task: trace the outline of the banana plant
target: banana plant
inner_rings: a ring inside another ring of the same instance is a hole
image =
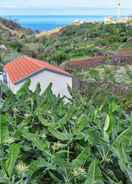
[[[73,99],[66,104],[61,97],[57,97],[52,93],[51,84],[42,95],[38,94],[40,92],[39,85],[35,92],[28,90],[29,81],[16,95],[4,91],[5,95],[2,106],[4,108],[0,108],[0,145],[1,149],[0,156],[0,183],[11,184],[49,184],[53,183],[58,184],[106,184],[131,184],[132,180],[132,164],[131,159],[132,151],[131,147],[132,143],[132,120],[131,113],[124,108],[124,106],[117,96],[108,95],[108,93],[99,93],[103,90],[99,89],[93,93],[83,96],[79,94],[73,94]]]

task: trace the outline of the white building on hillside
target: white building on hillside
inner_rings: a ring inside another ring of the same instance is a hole
[[[70,95],[67,87],[70,86],[72,89],[72,77],[69,73],[58,67],[50,64],[47,62],[42,61],[25,56],[20,56],[22,57],[17,58],[4,66],[3,76],[3,80],[12,91],[14,93],[16,93],[23,85],[27,79],[30,79],[31,81],[30,88],[33,92],[35,90],[38,83],[40,83],[41,88],[41,92],[42,92],[47,88],[50,83],[52,83],[52,89],[54,94],[57,95],[63,96],[70,97]]]

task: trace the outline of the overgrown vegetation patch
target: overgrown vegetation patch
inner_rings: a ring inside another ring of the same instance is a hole
[[[83,97],[78,94],[74,95],[68,103],[64,103],[63,99],[54,96],[51,90],[51,86],[49,86],[44,94],[38,95],[40,91],[38,87],[34,93],[28,90],[28,85],[26,84],[15,96],[3,86],[0,87],[4,94],[0,109],[0,141],[1,153],[0,176],[0,183],[11,184],[21,183],[42,184],[60,183],[77,184],[86,183],[95,184],[99,183],[110,184],[112,183],[131,184],[131,158],[132,152],[131,148],[132,142],[132,116],[130,111],[124,106],[124,102],[117,97],[105,91],[95,90],[91,96],[91,92]]]

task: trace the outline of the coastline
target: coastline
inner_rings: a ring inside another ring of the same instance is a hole
[[[57,15],[51,16],[53,15],[48,16],[42,15],[44,16],[33,15],[35,16],[27,15],[22,16],[18,15],[13,15],[15,16],[9,15],[11,16],[2,16],[10,20],[12,20],[16,22],[22,26],[23,27],[28,29],[28,28],[33,30],[34,31],[45,31],[43,32],[51,31],[55,29],[61,28],[72,24],[75,20],[82,21],[96,22],[100,22],[104,21],[104,18],[110,15],[92,15],[88,16],[82,15],[63,15]],[[116,16],[113,16],[113,18],[116,18]]]

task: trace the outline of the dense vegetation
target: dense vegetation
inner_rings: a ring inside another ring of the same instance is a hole
[[[132,184],[132,88],[132,78],[131,65],[114,66],[109,63],[109,65],[101,66],[85,71],[77,71],[75,74],[81,79],[88,82],[84,94],[83,91],[74,92],[70,89],[72,98],[66,101],[62,98],[54,96],[51,89],[53,85],[50,85],[45,92],[41,95],[39,84],[35,92],[31,92],[28,88],[29,82],[26,83],[19,92],[15,95],[5,86],[0,84],[0,114],[0,183],[3,184]],[[79,26],[75,25],[68,26],[55,35],[47,35],[39,37],[34,33],[29,30],[25,30],[11,22],[3,23],[3,18],[0,24],[0,45],[5,45],[0,48],[0,71],[2,68],[3,64],[8,62],[13,58],[19,55],[24,54],[59,64],[70,58],[96,55],[98,51],[114,53],[121,48],[132,48],[131,38],[132,32],[126,25],[83,24]]]
[[[93,68],[89,68],[89,70],[85,71],[77,71],[75,72],[77,77],[79,78],[86,81],[93,81],[93,82],[97,81],[101,81],[108,82],[109,81],[113,83],[114,84],[119,84],[123,85],[132,86],[132,65],[102,65]]]
[[[66,60],[73,58],[80,57],[86,57],[95,55],[99,52],[107,53],[108,52],[112,53],[123,47],[128,47],[132,48],[131,39],[132,35],[132,31],[128,26],[124,24],[108,25],[101,23],[90,24],[90,23],[78,25],[71,25],[66,27],[62,29],[57,33],[52,35],[48,34],[48,35],[45,34],[43,35],[31,32],[30,30],[18,29],[19,26],[16,26],[16,28],[12,28],[6,22],[6,29],[0,26],[0,44],[4,44],[9,50],[0,52],[0,58],[3,63],[9,62],[10,60],[18,55],[25,54],[41,59],[46,60],[58,64],[60,64]],[[15,33],[13,30],[15,29]]]
[[[58,55],[62,57],[62,56],[65,58],[56,59],[60,64],[63,60],[65,60],[78,57],[94,56],[98,52],[104,52],[104,53],[108,52],[112,52],[118,50],[121,45],[127,42],[127,41],[132,35],[132,31],[128,29],[125,25],[115,25],[95,24],[83,24],[79,26],[73,25],[65,28],[62,33],[61,32],[57,38],[51,38],[45,41],[47,44],[47,48],[51,54],[53,58],[50,58],[55,61],[54,56]]]
[[[87,93],[84,98],[78,94],[73,94],[73,98],[66,103],[61,99],[52,95],[51,86],[48,87],[45,93],[39,96],[39,85],[34,93],[28,90],[28,82],[15,96],[3,86],[1,88],[5,95],[0,107],[0,144],[1,150],[0,163],[0,183],[5,184],[55,184],[59,184],[63,183],[68,184],[130,184],[132,183],[132,146],[132,113],[125,107],[124,109],[124,102],[104,89],[99,88],[92,93]]]

